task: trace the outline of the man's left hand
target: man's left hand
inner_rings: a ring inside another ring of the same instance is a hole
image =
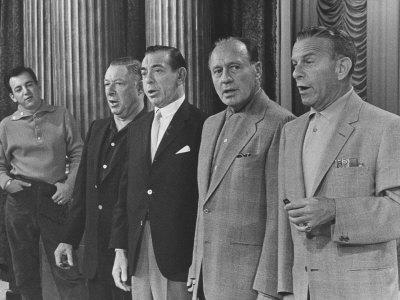
[[[52,197],[52,200],[56,203],[60,205],[68,203],[71,199],[72,195],[72,190],[69,186],[68,184],[57,182],[59,183],[55,183],[55,186],[58,188]]]
[[[336,200],[322,197],[316,197],[312,198],[307,198],[301,199],[291,202],[284,207],[288,213],[290,222],[294,224],[299,231],[304,232],[314,229],[319,226],[331,221],[335,219],[336,209],[335,201]]]

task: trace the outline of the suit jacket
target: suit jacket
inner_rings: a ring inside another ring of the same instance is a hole
[[[185,100],[174,116],[159,145],[152,164],[150,147],[151,143],[151,128],[155,112],[150,113],[134,125],[128,132],[128,144],[129,158],[126,173],[121,184],[121,193],[114,211],[114,221],[110,247],[128,249],[129,272],[134,275],[138,257],[138,251],[144,226],[146,219],[150,222],[151,232],[155,256],[160,270],[164,277],[174,281],[186,281],[192,253],[198,199],[197,178],[196,173],[201,133],[205,115]],[[186,146],[190,147],[190,151],[183,153],[176,153]]]
[[[110,236],[112,219],[112,211],[118,195],[120,179],[122,172],[123,166],[126,162],[127,151],[125,142],[116,144],[113,156],[101,181],[99,173],[101,149],[105,142],[105,138],[113,118],[111,117],[105,119],[97,120],[92,123],[89,129],[83,151],[80,165],[78,171],[73,196],[73,200],[70,209],[66,228],[66,232],[63,242],[70,244],[77,248],[85,230],[83,242],[84,246],[83,271],[86,278],[93,278],[97,270],[100,277],[113,282],[111,274],[114,258],[114,251],[108,248]],[[142,111],[127,127],[131,127],[136,120],[146,112]]]
[[[219,299],[241,300],[256,299],[259,292],[277,297],[276,273],[277,267],[277,248],[278,152],[280,133],[284,123],[292,118],[290,113],[268,98],[264,92],[260,90],[249,103],[242,114],[226,150],[212,177],[210,177],[214,152],[219,135],[225,119],[225,111],[212,116],[205,122],[199,156],[198,174],[199,202],[193,260],[190,277],[198,279],[202,268],[205,297],[212,300]],[[197,284],[192,299],[197,299]],[[267,276],[267,270],[276,275]]]
[[[279,281],[278,288],[280,292],[294,292],[296,300],[307,300],[307,290],[309,286],[311,299],[398,299],[396,240],[400,235],[400,117],[363,102],[353,91],[347,103],[335,134],[327,146],[312,192],[313,197],[323,197],[334,198],[336,203],[336,222],[323,225],[313,238],[307,238],[304,233],[298,232],[289,222],[287,214],[283,207],[282,199],[286,198],[293,202],[305,197],[305,192],[302,165],[302,149],[309,118],[307,113],[284,126],[281,140],[279,181],[280,185],[279,234]],[[352,159],[351,167],[341,167],[348,159]]]

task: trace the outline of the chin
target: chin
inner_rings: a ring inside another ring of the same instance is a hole
[[[234,101],[237,99],[233,98],[223,98],[222,101],[225,105],[229,106],[233,106],[237,105],[237,101]]]

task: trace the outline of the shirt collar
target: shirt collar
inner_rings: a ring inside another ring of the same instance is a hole
[[[26,117],[38,114],[42,112],[51,112],[55,111],[56,108],[52,105],[47,104],[46,102],[42,100],[41,104],[38,110],[34,113],[25,110],[20,106],[18,106],[18,110],[12,114],[12,115],[11,119],[15,121],[20,119]]]
[[[163,118],[165,118],[176,113],[184,101],[185,99],[185,95],[184,95],[175,101],[162,108],[155,108],[155,113],[159,111],[160,111]]]
[[[310,120],[313,115],[318,114],[325,118],[329,121],[333,120],[338,119],[348,99],[352,93],[354,89],[353,90],[353,86],[349,91],[335,101],[327,107],[322,111],[319,112],[315,110],[315,109],[311,107],[309,114]]]

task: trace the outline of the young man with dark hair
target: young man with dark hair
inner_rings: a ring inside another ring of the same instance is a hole
[[[54,263],[53,254],[63,230],[68,206],[71,201],[78,166],[81,158],[82,144],[79,130],[72,116],[65,108],[47,104],[41,97],[41,93],[35,73],[30,68],[22,67],[17,67],[5,76],[4,81],[10,93],[11,99],[18,104],[18,109],[15,113],[0,122],[0,186],[8,193],[5,210],[7,235],[10,246],[16,285],[23,299],[42,299],[42,289],[40,279],[39,243],[41,239],[48,259],[57,289],[62,300],[81,299],[83,282],[77,267],[66,270],[59,269]],[[70,161],[69,173],[66,175],[66,155]]]

